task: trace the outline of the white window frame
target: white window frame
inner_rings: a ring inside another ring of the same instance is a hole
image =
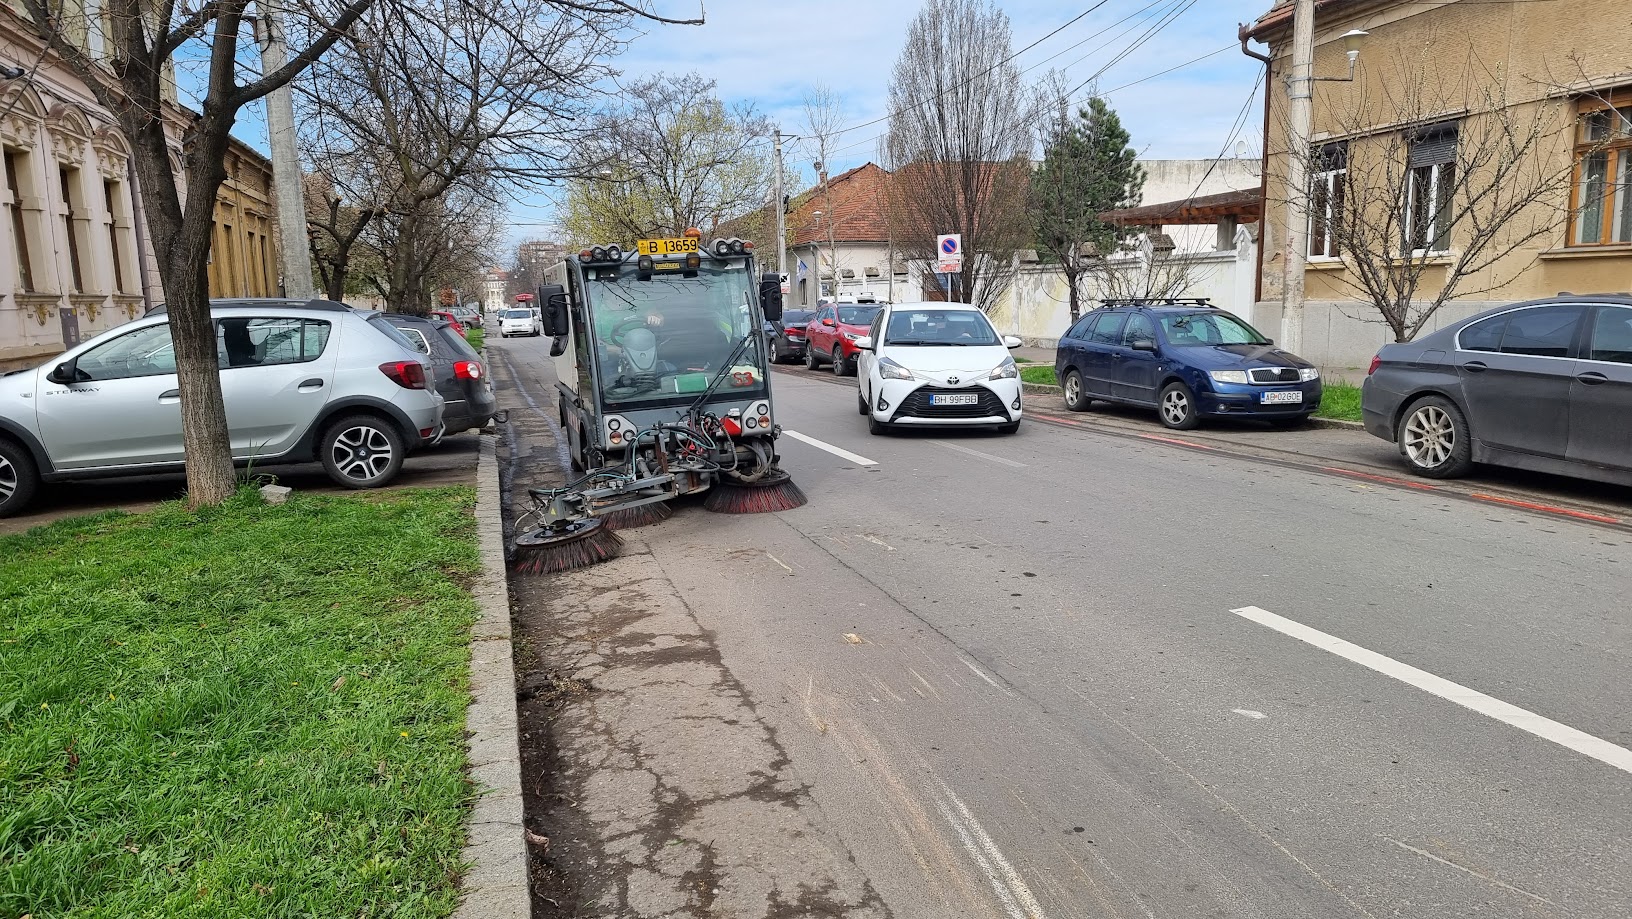
[[[1334,189],[1341,187],[1346,178],[1346,166],[1341,169],[1326,170],[1314,173],[1312,188],[1324,187],[1325,191],[1324,225],[1326,230],[1322,237],[1323,251],[1319,254],[1315,254],[1316,226],[1314,209],[1310,209],[1306,234],[1307,249],[1306,254],[1308,260],[1316,262],[1332,262],[1341,261],[1341,253],[1333,254],[1333,250],[1336,243],[1331,230],[1336,212],[1333,206],[1334,196]],[[1311,194],[1311,204],[1315,199],[1315,195]]]
[[[1404,235],[1406,243],[1415,239],[1416,233],[1415,220],[1417,195],[1419,191],[1418,175],[1420,170],[1427,169],[1430,176],[1427,207],[1427,222],[1431,232],[1427,236],[1431,247],[1420,248],[1414,247],[1409,252],[1414,257],[1441,255],[1450,253],[1450,228],[1446,228],[1444,243],[1445,248],[1431,248],[1432,238],[1439,234],[1432,232],[1439,218],[1439,186],[1443,169],[1447,166],[1455,166],[1454,162],[1429,164],[1408,170]]]

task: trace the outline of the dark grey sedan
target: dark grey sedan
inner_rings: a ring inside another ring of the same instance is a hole
[[[417,350],[429,356],[435,376],[436,389],[444,398],[443,424],[448,435],[483,427],[495,416],[497,410],[496,397],[480,356],[446,320],[393,313],[387,315],[391,323],[404,333]]]
[[[1478,462],[1632,485],[1632,296],[1557,297],[1506,306],[1467,319],[1410,343],[1386,345],[1377,356],[1363,385],[1362,409],[1365,428],[1375,436],[1396,442],[1408,466],[1420,475],[1442,479],[1463,474]]]

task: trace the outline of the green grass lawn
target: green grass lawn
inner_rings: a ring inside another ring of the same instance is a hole
[[[466,328],[465,337],[470,346],[479,351],[483,348],[485,341],[485,331],[481,328]]]
[[[253,490],[195,514],[176,502],[139,516],[110,513],[61,522],[0,541],[0,803],[0,916],[442,917],[454,907],[465,812],[473,792],[463,776],[468,633],[476,608],[460,581],[479,570],[469,488],[451,488],[345,497],[295,496],[284,506],[264,506]]]
[[[1034,366],[1021,366],[1020,371],[1021,380],[1026,383],[1053,385],[1058,385],[1054,367],[1050,365]]]
[[[1320,407],[1315,414],[1319,417],[1340,420],[1361,421],[1361,391],[1360,387],[1341,382],[1328,380],[1323,384],[1323,394]]]

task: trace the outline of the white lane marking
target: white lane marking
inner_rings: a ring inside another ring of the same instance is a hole
[[[1238,615],[1442,698],[1632,774],[1632,751],[1576,729],[1411,666],[1254,606],[1231,610]]]
[[[927,442],[968,455],[1015,468],[1025,468],[1026,464],[1003,457],[997,456],[968,448],[958,444],[939,440],[931,440]]]
[[[936,806],[942,817],[952,826],[965,850],[985,875],[1002,904],[1005,913],[1012,919],[1046,919],[1046,914],[1019,874],[957,795],[945,783],[938,782],[943,795],[936,795]]]
[[[1255,720],[1268,718],[1265,714],[1253,710],[1237,709],[1233,709],[1232,712]]]
[[[1529,898],[1549,906],[1557,907],[1553,902],[1531,892],[1507,883],[1499,879],[1466,867],[1429,852],[1388,836],[1379,834],[1379,838],[1383,839],[1403,849],[1414,853],[1440,864],[1471,875],[1494,885]]]
[[[876,537],[869,534],[863,534],[862,538],[867,541],[882,547],[889,551],[895,551],[895,548]]]
[[[782,433],[790,437],[838,456],[863,466],[876,466],[877,462],[793,430],[784,429]]]

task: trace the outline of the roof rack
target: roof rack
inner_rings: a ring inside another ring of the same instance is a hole
[[[1128,297],[1126,298],[1102,298],[1100,302],[1104,306],[1177,306],[1190,305],[1215,309],[1219,309],[1207,297],[1191,298],[1163,297]]]

